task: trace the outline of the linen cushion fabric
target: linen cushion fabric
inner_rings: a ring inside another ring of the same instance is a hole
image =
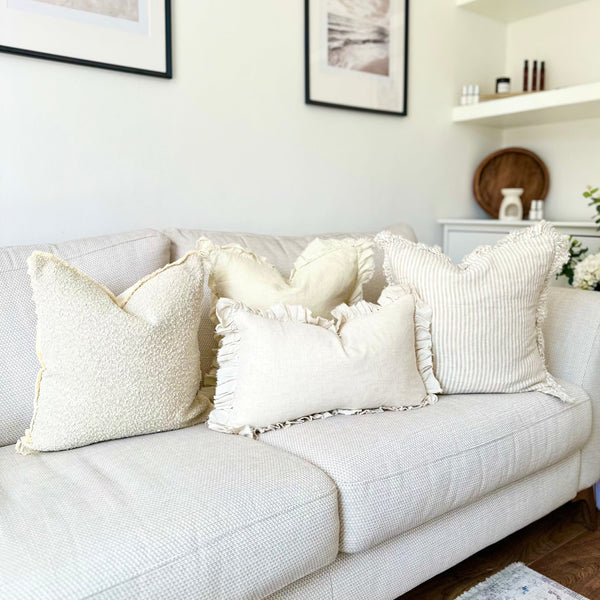
[[[589,437],[591,425],[591,410],[589,396],[577,386],[563,381],[565,389],[573,399],[573,403],[562,403],[542,393],[450,395],[441,397],[438,403],[420,410],[335,418],[308,422],[300,426],[262,433],[259,440],[294,454],[319,467],[335,481],[339,491],[341,531],[340,551],[350,553],[362,552],[458,508],[462,507],[576,454],[577,462],[575,477],[578,481],[580,451]]]
[[[28,262],[38,318],[37,347],[41,368],[38,378],[31,426],[16,446],[20,452],[63,450],[111,439],[179,428],[198,423],[207,403],[198,393],[201,378],[197,334],[204,277],[203,260],[198,254],[192,253],[148,276],[117,297],[94,280],[52,254],[34,252]]]
[[[215,407],[209,417],[209,427],[218,431],[248,435],[304,420],[343,412],[347,414],[380,407],[389,410],[410,409],[435,402],[439,386],[432,372],[429,312],[423,306],[416,312],[414,297],[398,287],[385,290],[378,306],[362,301],[352,306],[342,304],[333,310],[333,321],[315,317],[307,308],[279,304],[265,310],[253,310],[238,302],[223,297],[217,304],[217,333],[223,337],[218,356],[217,388],[214,401]],[[417,354],[416,338],[421,349]]]
[[[433,309],[432,332],[435,372],[445,393],[513,393],[527,391],[542,391],[567,401],[568,397],[546,369],[542,326],[546,313],[546,299],[550,280],[567,260],[568,248],[566,238],[560,235],[548,223],[542,222],[530,228],[509,234],[494,247],[480,247],[464,258],[460,265],[455,265],[439,249],[413,243],[387,232],[378,233],[376,241],[385,251],[384,267],[389,284],[409,285]]]
[[[263,309],[278,304],[299,305],[307,308],[316,316],[330,318],[332,309],[342,303],[353,304],[363,298],[363,287],[373,276],[373,242],[365,239],[313,239],[297,258],[287,280],[269,261],[238,245],[216,246],[207,238],[201,238],[196,245],[197,251],[208,256],[211,267],[209,282],[215,301],[219,298],[229,298],[243,303],[253,309]]]
[[[169,263],[170,239],[153,229],[133,232],[102,236],[61,243],[0,248],[0,446],[14,444],[29,424],[32,416],[36,376],[40,366],[35,353],[36,323],[35,309],[27,269],[27,258],[36,250],[50,252],[62,258],[87,273],[96,280],[118,294],[148,274]]]
[[[247,249],[256,255],[263,257],[281,273],[290,273],[297,258],[311,241],[315,239],[316,235],[294,236],[278,236],[261,234],[209,231],[198,229],[188,229],[181,228],[165,230],[171,241],[171,261],[177,260],[190,251],[194,251],[199,238],[206,237],[217,246],[224,246],[235,244]],[[199,332],[199,340],[203,373],[208,374],[213,364],[216,350],[214,337],[215,325],[209,316],[214,308],[211,293],[207,282],[202,303],[202,314]],[[386,284],[382,266],[383,260],[383,252],[374,246],[374,271],[372,279],[365,283],[363,290],[364,299],[370,302],[376,302]],[[374,237],[374,233],[335,233],[333,234],[319,234],[320,239],[366,238],[370,240]],[[386,228],[394,233],[416,241],[416,237],[411,227],[404,223],[397,223]],[[213,375],[211,385],[215,383]]]
[[[267,600],[287,600],[365,598],[372,600],[387,600],[398,597],[477,552],[547,514],[572,499],[576,493],[579,457],[576,453],[545,469],[480,498],[471,503],[362,552],[352,554],[340,553],[334,563],[308,576],[289,585],[281,591],[269,596]]]
[[[11,600],[162,599],[203,598],[213,600],[259,599],[332,562],[338,551],[339,526],[336,489],[332,481],[317,468],[296,457],[263,444],[237,436],[223,436],[201,425],[180,430],[106,442],[59,453],[43,453],[30,457],[19,456],[9,447],[0,450],[0,596]]]

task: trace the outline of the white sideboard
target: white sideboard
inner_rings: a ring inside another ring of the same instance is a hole
[[[463,220],[459,219],[442,219],[438,221],[443,226],[443,249],[453,262],[460,263],[464,256],[468,254],[479,245],[493,245],[504,236],[512,231],[528,227],[536,223],[532,221],[503,221],[492,219]],[[589,248],[589,253],[595,253],[600,251],[600,231],[596,231],[596,225],[590,220],[589,222],[551,222],[557,230],[566,235],[571,235],[580,241],[584,247]]]

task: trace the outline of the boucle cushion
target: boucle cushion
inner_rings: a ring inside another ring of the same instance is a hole
[[[512,233],[503,239],[494,247],[484,246],[476,249],[457,266],[438,249],[412,242],[386,232],[379,233],[375,240],[385,251],[384,267],[389,284],[409,285],[433,309],[432,334],[435,373],[445,393],[515,393],[529,391],[541,391],[568,401],[568,396],[546,370],[542,325],[545,315],[546,297],[550,280],[566,261],[568,253],[566,239],[544,221],[526,230]]]
[[[209,427],[218,431],[251,435],[289,424],[298,419],[328,416],[322,413],[354,412],[376,409],[398,410],[422,406],[435,401],[435,393],[441,390],[433,374],[431,361],[430,310],[421,303],[416,307],[414,297],[400,288],[386,288],[377,306],[363,301],[351,306],[342,303],[332,311],[332,321],[315,316],[304,307],[279,304],[269,309],[251,309],[239,302],[224,297],[217,303],[216,312],[218,318],[217,333],[223,336],[217,360],[219,366],[214,408],[209,417]]]
[[[36,378],[39,367],[35,349],[36,329],[36,315],[27,268],[27,258],[36,250],[55,254],[86,273],[107,287],[117,295],[148,274],[170,262],[169,239],[157,231],[141,230],[57,243],[6,247],[0,249],[0,446],[14,445],[31,422]]]
[[[39,371],[31,426],[17,444],[17,450],[23,453],[73,448],[105,440],[179,428],[197,423],[207,406],[198,393],[201,378],[197,334],[204,277],[203,259],[195,252],[146,277],[117,297],[98,283],[62,260],[48,253],[34,252],[28,262],[38,318],[37,351],[42,367]]]

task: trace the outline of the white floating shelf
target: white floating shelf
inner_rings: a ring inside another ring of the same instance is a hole
[[[538,15],[542,13],[564,7],[581,1],[583,0],[456,0],[457,6],[476,12],[497,20],[508,23]]]
[[[527,94],[483,102],[473,105],[453,107],[452,118],[454,122],[467,122],[501,128],[518,127],[600,117],[600,82],[592,83]]]

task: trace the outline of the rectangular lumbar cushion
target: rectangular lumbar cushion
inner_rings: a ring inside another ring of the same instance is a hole
[[[219,431],[252,435],[306,418],[323,418],[323,413],[354,412],[375,409],[404,410],[435,402],[435,394],[440,388],[433,374],[431,361],[430,310],[402,288],[385,288],[378,306],[364,301],[351,306],[343,304],[332,310],[332,319],[317,317],[305,307],[279,304],[267,309],[251,309],[240,302],[224,298],[217,303],[216,312],[218,318],[217,333],[223,336],[217,359],[219,366],[214,408],[209,417],[208,427]]]
[[[31,426],[17,444],[17,450],[23,453],[68,449],[106,440],[179,428],[200,422],[207,403],[198,393],[201,378],[197,335],[204,278],[203,258],[194,252],[146,277],[117,297],[97,282],[52,254],[33,252],[28,262],[37,315],[37,351],[41,367],[38,376]]]
[[[542,328],[546,307],[546,298],[551,278],[567,260],[568,250],[566,239],[547,223],[542,222],[525,230],[509,234],[494,247],[484,246],[475,250],[456,265],[438,248],[412,242],[387,232],[379,233],[375,241],[385,250],[384,269],[389,283],[410,286],[420,298],[433,309],[432,336],[435,373],[445,393],[516,393],[528,391],[541,391],[568,401],[567,396],[546,369]]]

